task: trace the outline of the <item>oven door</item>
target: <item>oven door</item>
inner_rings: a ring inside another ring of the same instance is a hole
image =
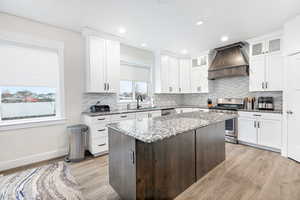
[[[231,120],[226,120],[225,123],[225,135],[228,136],[232,137],[236,137],[236,119],[229,119]]]

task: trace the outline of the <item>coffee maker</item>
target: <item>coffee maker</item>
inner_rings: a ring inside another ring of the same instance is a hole
[[[274,101],[273,97],[258,97],[258,109],[261,110],[274,110]]]

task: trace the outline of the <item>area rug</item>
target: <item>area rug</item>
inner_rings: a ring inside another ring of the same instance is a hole
[[[79,186],[75,180],[75,179],[70,173],[68,166],[63,162],[56,163],[41,167],[27,170],[17,173],[5,176],[0,177],[0,200],[82,200],[83,198],[81,191],[79,190]]]

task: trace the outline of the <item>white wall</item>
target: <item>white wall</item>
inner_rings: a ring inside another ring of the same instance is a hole
[[[65,124],[34,128],[5,131],[0,131],[0,171],[3,170],[32,162],[51,158],[61,156],[66,153],[67,145],[67,141],[66,126],[80,122],[82,94],[84,87],[84,43],[83,39],[79,33],[74,32],[43,24],[2,13],[0,13],[0,31],[4,31],[15,32],[28,35],[42,39],[54,40],[64,42],[65,48],[64,54],[65,58],[64,72],[65,76],[65,99],[67,124]]]

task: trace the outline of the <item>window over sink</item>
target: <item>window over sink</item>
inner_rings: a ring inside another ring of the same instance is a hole
[[[126,64],[121,64],[121,76],[120,85],[119,98],[120,102],[129,102],[136,101],[137,96],[140,95],[146,100],[149,100],[150,96],[150,78],[151,74],[150,71],[150,67]]]

